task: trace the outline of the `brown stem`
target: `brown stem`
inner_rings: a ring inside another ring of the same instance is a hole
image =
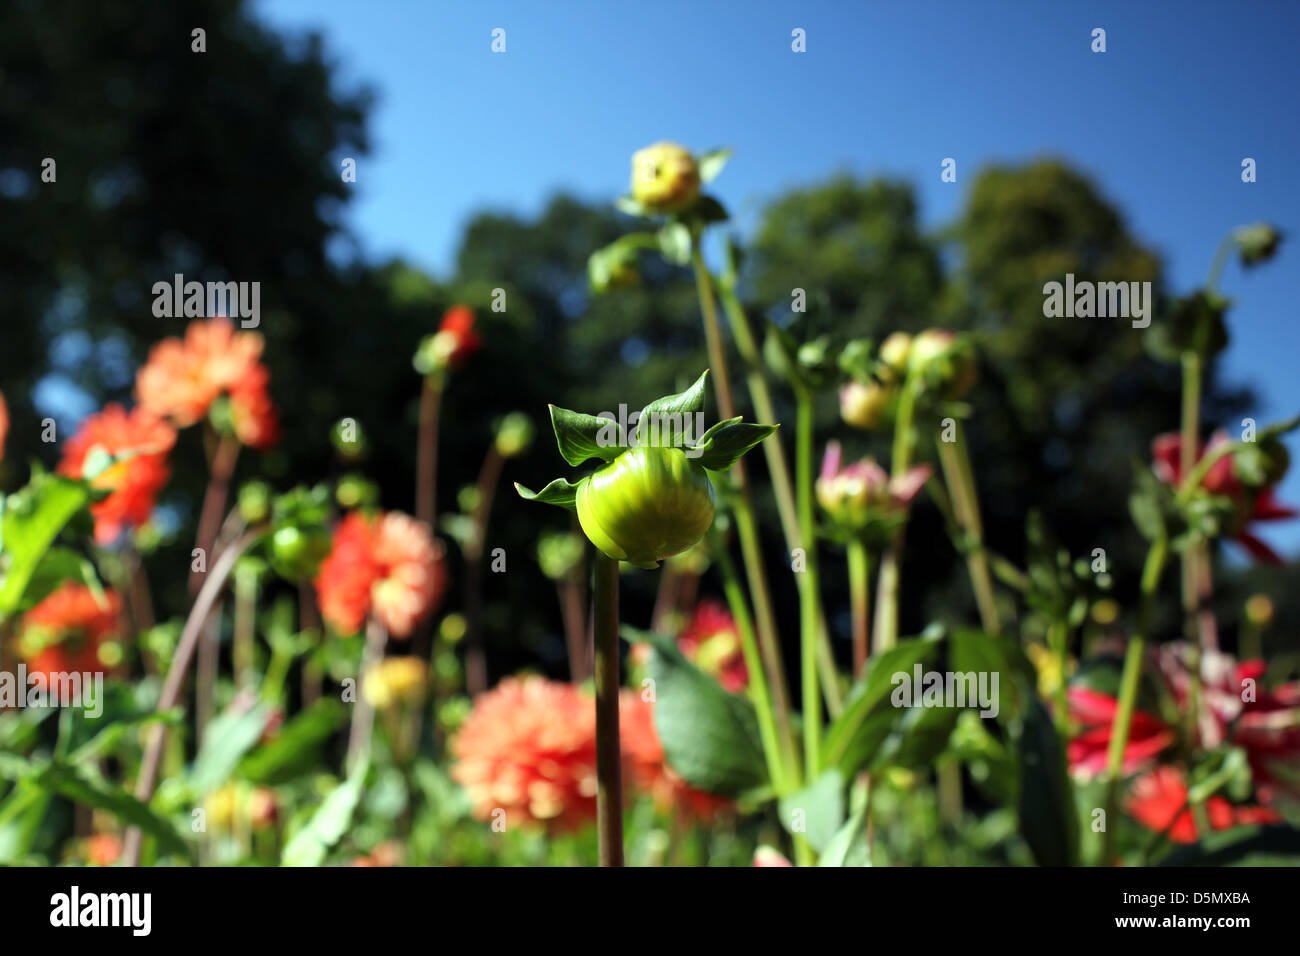
[[[599,866],[624,866],[619,708],[620,673],[618,637],[618,561],[596,551],[594,602],[597,759],[597,813]]]
[[[436,477],[438,430],[442,391],[441,382],[430,376],[425,378],[419,409],[419,422],[417,456],[416,497],[416,517],[433,527],[436,516]]]
[[[557,587],[565,630],[571,682],[580,683],[591,675],[591,663],[588,651],[585,604],[580,581],[576,574],[572,574],[557,582]]]
[[[309,581],[299,583],[299,630],[314,630],[317,634],[321,634],[321,623],[317,606],[314,584]],[[303,664],[301,693],[303,709],[309,707],[320,697],[322,675],[319,668],[308,658]]]
[[[232,435],[223,434],[217,443],[211,462],[210,476],[201,511],[196,540],[196,547],[201,550],[205,567],[216,560],[213,550],[227,502],[230,481],[240,450],[238,439]],[[189,585],[191,595],[197,594],[202,584],[202,572],[192,570]]]
[[[679,584],[682,576],[673,562],[667,562],[663,565],[651,619],[651,630],[656,633],[667,633],[669,618],[678,607]]]
[[[482,464],[477,485],[478,499],[472,518],[471,534],[465,548],[466,569],[465,580],[466,636],[466,687],[470,696],[476,696],[487,689],[488,681],[486,658],[482,632],[483,594],[482,582],[484,541],[496,489],[504,461],[494,444],[489,450]]]
[[[185,677],[207,620],[237,560],[263,533],[265,529],[257,528],[246,532],[230,546],[226,548],[204,580],[188,616],[169,667],[156,708],[158,712],[168,711],[176,706]],[[153,793],[166,736],[166,724],[154,726],[142,761],[135,792],[137,798],[147,803]],[[124,864],[132,866],[138,863],[142,836],[137,827],[127,831],[123,856]]]

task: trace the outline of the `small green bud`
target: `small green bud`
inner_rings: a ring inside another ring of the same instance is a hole
[[[265,482],[259,481],[250,481],[241,486],[238,495],[238,508],[241,516],[246,523],[251,525],[261,523],[268,518],[271,508],[271,490]]]
[[[531,445],[536,431],[530,418],[522,412],[512,412],[504,417],[498,425],[495,442],[498,453],[504,458],[518,457],[526,452]]]

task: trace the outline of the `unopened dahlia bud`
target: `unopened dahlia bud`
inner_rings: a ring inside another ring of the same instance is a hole
[[[1239,227],[1233,231],[1233,238],[1237,245],[1242,263],[1246,266],[1253,266],[1267,261],[1273,257],[1281,241],[1281,234],[1271,223],[1259,222],[1246,226]]]
[[[848,424],[857,428],[870,430],[879,427],[892,396],[892,391],[875,382],[863,383],[852,381],[840,389],[840,409],[842,419]]]
[[[688,458],[681,448],[642,447],[627,450],[583,482],[576,496],[577,513],[585,535],[608,557],[637,564],[652,564],[686,550],[700,540],[713,522],[715,493],[703,468]]]
[[[242,485],[238,493],[237,504],[240,515],[247,524],[252,525],[265,521],[269,516],[271,508],[271,490],[265,482],[253,480]]]
[[[363,697],[377,710],[385,710],[396,704],[416,702],[423,700],[428,679],[428,668],[422,659],[414,656],[394,656],[385,658],[371,668],[364,676],[362,684]]]
[[[927,329],[913,338],[908,363],[909,372],[926,375],[929,383],[936,385],[945,398],[957,400],[963,397],[975,383],[977,373],[976,364],[969,340],[943,329]]]
[[[903,375],[907,368],[912,345],[912,337],[906,333],[900,332],[894,332],[888,336],[880,346],[879,354],[880,362],[899,377]]]
[[[1257,627],[1265,627],[1272,622],[1274,614],[1274,604],[1266,594],[1257,593],[1250,596],[1245,603],[1245,615],[1248,621]]]
[[[512,458],[524,454],[530,446],[534,436],[535,430],[530,417],[520,412],[512,412],[504,417],[498,425],[495,442],[498,453],[504,458]]]
[[[700,177],[696,161],[689,151],[677,144],[663,141],[635,152],[632,161],[632,177],[631,186],[633,198],[642,206],[655,212],[669,213],[679,211],[694,202],[699,193]]]

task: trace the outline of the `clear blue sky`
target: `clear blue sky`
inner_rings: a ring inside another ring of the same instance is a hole
[[[866,2],[579,2],[457,3],[380,0],[258,0],[254,9],[281,30],[319,29],[346,85],[369,83],[379,95],[371,126],[375,149],[361,164],[348,222],[369,257],[398,255],[445,276],[468,217],[484,207],[533,214],[559,189],[602,201],[626,191],[630,153],[653,140],[674,139],[696,149],[728,144],[738,151],[715,188],[744,226],[771,196],[838,171],[901,176],[916,184],[926,225],[939,226],[952,217],[979,166],[1058,154],[1093,176],[1128,217],[1130,230],[1164,256],[1174,290],[1187,290],[1201,281],[1217,242],[1234,225],[1268,218],[1293,238],[1276,261],[1247,276],[1230,267],[1221,289],[1236,300],[1225,376],[1258,389],[1260,422],[1300,411],[1300,328],[1295,307],[1300,258],[1300,130],[1296,97],[1300,2],[1272,2]],[[1300,520],[1265,532],[1291,554],[1300,553]],[[1281,489],[1286,500],[1300,503],[1300,464]],[[957,159],[958,183],[940,183],[940,160]],[[1242,158],[1257,160],[1258,182],[1240,182]],[[1107,53],[1091,53],[1091,30],[1106,29]],[[806,30],[807,53],[791,52],[791,30]],[[506,53],[491,53],[491,30],[506,30]],[[1098,324],[1098,334],[1120,334],[1112,325]]]

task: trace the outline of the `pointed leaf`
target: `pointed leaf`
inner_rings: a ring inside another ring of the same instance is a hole
[[[637,424],[637,439],[640,443],[648,433],[652,417],[658,416],[662,420],[671,416],[679,416],[684,420],[686,416],[704,411],[705,385],[709,370],[705,369],[691,387],[680,393],[659,398],[645,406],[642,410]],[[661,427],[659,432],[664,433],[665,429]]]
[[[572,510],[576,510],[576,495],[578,490],[585,478],[577,483],[571,483],[565,479],[561,478],[552,481],[539,492],[533,492],[517,482],[514,486],[520,496],[527,500],[552,504]]]
[[[551,419],[561,457],[572,466],[577,466],[592,458],[610,461],[617,457],[624,449],[619,442],[617,421],[607,418],[602,418],[549,405]]]
[[[707,184],[718,176],[730,158],[733,152],[732,148],[727,147],[707,151],[699,155],[697,163],[701,184]]]
[[[764,425],[744,422],[739,417],[716,423],[701,439],[695,449],[700,453],[697,460],[704,468],[714,471],[724,471],[732,467],[744,454],[778,430],[779,425]]]

